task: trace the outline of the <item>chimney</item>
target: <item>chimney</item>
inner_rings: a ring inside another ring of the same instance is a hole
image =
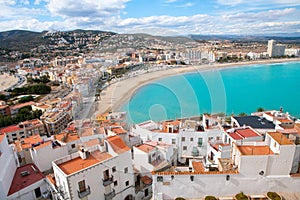
[[[83,159],[84,160],[88,158],[88,153],[89,152],[85,151],[84,147],[81,147],[79,150],[79,154],[82,160]]]

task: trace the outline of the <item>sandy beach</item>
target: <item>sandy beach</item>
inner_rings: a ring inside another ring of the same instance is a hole
[[[280,63],[289,62],[300,61],[300,58],[295,58],[293,59],[277,59],[263,60],[244,62],[233,63],[217,64],[210,65],[188,66],[178,66],[175,68],[171,68],[167,66],[163,67],[157,71],[157,69],[149,69],[150,72],[144,72],[141,74],[134,74],[130,77],[113,83],[104,89],[101,94],[101,99],[96,104],[96,113],[99,114],[104,113],[110,111],[117,111],[123,104],[129,100],[136,90],[145,85],[156,80],[164,78],[169,76],[173,76],[189,72],[194,72],[208,70],[213,70],[232,67],[252,65],[255,64],[265,64]]]
[[[7,89],[15,84],[19,83],[18,82],[18,78],[14,76],[9,76],[11,75],[4,73],[6,74],[1,74],[0,77],[0,91],[3,91]]]

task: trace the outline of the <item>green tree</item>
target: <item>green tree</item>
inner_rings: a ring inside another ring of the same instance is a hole
[[[258,109],[257,107],[257,112],[261,112],[265,111],[265,109],[261,107],[259,107]]]
[[[4,94],[0,94],[0,100],[6,101],[6,96]]]

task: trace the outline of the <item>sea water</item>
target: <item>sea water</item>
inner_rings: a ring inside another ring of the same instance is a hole
[[[270,64],[262,65],[252,65],[239,67],[219,69],[213,68],[210,70],[183,74],[164,78],[148,84],[138,89],[128,102],[121,107],[122,112],[126,110],[129,122],[137,123],[149,120],[159,121],[184,117],[196,116],[205,113],[220,113],[233,114],[237,115],[241,113],[249,114],[256,111],[260,107],[266,110],[276,109],[279,110],[281,106],[285,111],[297,117],[300,117],[300,62],[295,62],[291,63]]]

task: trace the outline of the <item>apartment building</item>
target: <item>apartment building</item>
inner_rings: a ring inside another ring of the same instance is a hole
[[[5,103],[6,102],[1,100],[0,103],[0,115],[5,116],[9,116],[10,114],[10,110],[9,106]]]
[[[134,193],[134,176],[133,172],[130,148],[126,146],[120,137],[116,136],[112,136],[107,138],[103,143],[92,146],[83,146],[75,153],[57,160],[53,161],[53,165],[54,175],[48,177],[48,181],[52,188],[55,199],[103,199],[107,200],[122,199],[126,199],[128,200],[133,199]]]
[[[133,162],[136,169],[142,174],[150,175],[150,172],[160,170],[175,163],[176,163],[177,157],[177,156],[174,152],[172,145],[160,142],[152,141],[148,141],[140,145],[133,147]]]
[[[34,120],[30,120],[22,122],[17,125],[13,125],[5,127],[0,129],[0,133],[6,134],[6,136],[8,140],[9,143],[12,143],[18,140],[34,135],[45,135],[46,133],[44,126],[44,125],[41,121],[37,119],[32,119]]]
[[[72,120],[73,113],[72,112],[72,105],[70,101],[62,101],[53,109],[46,112],[41,116],[41,120],[42,120],[46,127],[47,133],[50,135],[54,135],[59,133],[65,129],[70,121]]]
[[[270,191],[293,193],[299,191],[300,179],[290,175],[293,165],[296,146],[280,133],[267,133],[265,141],[257,142],[251,141],[240,144],[233,143],[231,158],[219,159],[218,167],[213,169],[205,168],[205,163],[190,161],[188,167],[181,167],[177,166],[167,169],[163,172],[154,172],[152,177],[153,181],[153,199],[172,199],[177,197],[190,198],[203,198],[208,194],[227,199],[233,199],[233,196],[241,191],[251,197],[257,196],[257,194],[265,194]]]

